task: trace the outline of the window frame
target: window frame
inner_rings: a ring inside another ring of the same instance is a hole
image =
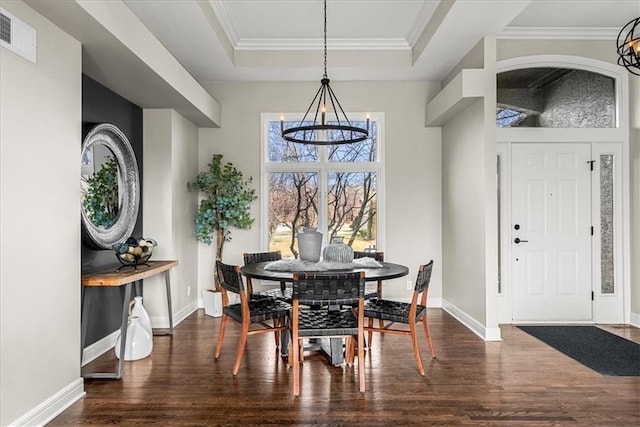
[[[327,244],[327,183],[326,174],[333,172],[375,172],[377,177],[376,187],[377,209],[377,251],[385,250],[385,214],[386,210],[384,193],[385,183],[384,173],[385,118],[384,113],[346,113],[352,121],[365,121],[368,115],[371,123],[376,122],[377,132],[376,161],[372,162],[328,162],[328,146],[318,146],[318,162],[269,162],[269,122],[280,121],[283,116],[281,113],[261,113],[261,132],[260,155],[261,172],[260,199],[260,244],[261,250],[266,251],[269,247],[268,233],[263,232],[267,229],[269,209],[269,174],[276,172],[317,172],[319,179],[319,197],[318,230],[324,235],[323,246]],[[299,120],[303,117],[304,113],[287,113],[284,119],[289,122]]]

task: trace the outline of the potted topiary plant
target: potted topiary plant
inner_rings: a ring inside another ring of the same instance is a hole
[[[204,196],[200,203],[195,219],[195,236],[198,241],[211,245],[215,237],[216,245],[215,257],[213,264],[213,288],[204,291],[205,307],[205,312],[216,317],[222,314],[222,306],[219,280],[215,265],[215,261],[222,259],[224,243],[231,240],[231,233],[230,228],[247,229],[251,227],[254,221],[250,214],[250,205],[257,197],[254,189],[250,188],[251,178],[245,179],[242,173],[230,162],[223,165],[222,154],[214,154],[207,170],[199,173],[194,182],[187,184],[188,190],[201,192]],[[215,301],[215,308],[209,308],[207,302],[212,299]]]

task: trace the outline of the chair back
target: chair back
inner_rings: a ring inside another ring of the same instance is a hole
[[[415,284],[414,291],[418,293],[428,290],[432,272],[433,264],[433,259],[429,263],[419,266],[418,273]]]
[[[293,300],[305,305],[314,306],[337,305],[347,305],[358,304],[359,299],[364,297],[365,282],[364,279],[364,272],[337,273],[299,272],[295,272],[293,278]]]
[[[223,290],[241,294],[245,293],[245,288],[239,266],[225,264],[217,259],[216,266],[218,273],[218,279]]]
[[[377,252],[355,251],[354,252],[354,259],[361,258],[366,258],[364,257],[372,258],[379,262],[384,262],[384,252],[381,251]]]
[[[281,252],[279,251],[274,251],[270,252],[246,253],[243,254],[244,262],[244,266],[260,262],[264,262],[280,260],[282,259]]]
[[[416,305],[418,302],[419,297],[420,299],[419,305],[420,304],[426,307],[427,301],[428,290],[432,272],[433,264],[433,259],[429,263],[419,266],[418,273],[415,284],[414,289],[412,300],[412,316],[415,315]]]

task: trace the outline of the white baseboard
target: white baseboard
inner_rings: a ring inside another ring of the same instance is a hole
[[[178,312],[174,313],[173,318],[174,327],[180,323],[190,315],[198,309],[198,305],[197,301],[193,301],[188,305]],[[169,319],[168,314],[164,316],[156,316],[150,317],[151,323],[153,328],[169,328]]]
[[[32,427],[35,426],[43,426],[65,410],[77,401],[85,396],[84,386],[84,382],[82,378],[78,378],[71,383],[15,421],[10,424],[11,427],[26,426]]]
[[[630,325],[640,328],[640,314],[631,312],[630,317]]]
[[[501,333],[499,327],[495,328],[487,328],[465,312],[454,305],[443,299],[442,304],[442,308],[469,329],[485,341],[501,341]]]
[[[441,297],[435,298],[433,298],[429,297],[428,299],[427,306],[430,308],[442,308],[442,304],[443,302]]]
[[[113,348],[114,348],[116,341],[120,334],[120,330],[118,329],[105,337],[90,345],[86,347],[83,351],[81,366],[85,366],[102,355],[103,354]]]

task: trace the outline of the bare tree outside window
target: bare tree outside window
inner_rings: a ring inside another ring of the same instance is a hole
[[[321,227],[320,214],[326,219],[322,225],[326,244],[338,235],[356,250],[377,246],[377,181],[378,177],[377,150],[377,122],[371,122],[370,138],[359,143],[323,147],[293,143],[283,140],[280,135],[280,122],[270,121],[269,126],[268,159],[270,163],[268,196],[269,250],[281,250],[284,257],[298,257],[296,235],[304,227]],[[285,122],[285,128],[289,125],[298,124],[298,122]],[[321,195],[320,188],[326,188],[326,194]]]

